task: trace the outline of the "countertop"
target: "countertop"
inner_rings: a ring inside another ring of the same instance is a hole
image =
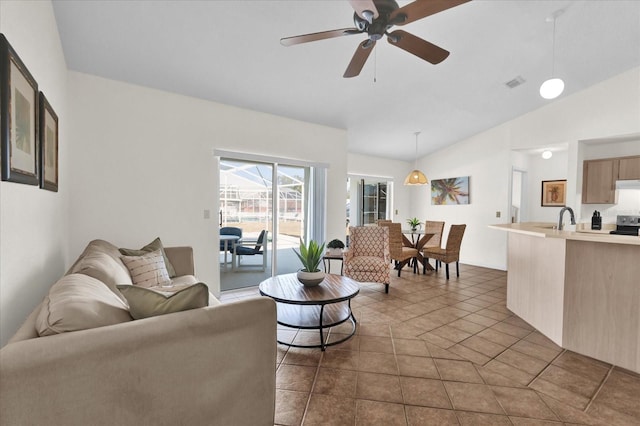
[[[543,238],[560,238],[570,240],[595,242],[613,244],[623,244],[636,245],[640,246],[640,237],[634,236],[615,235],[609,234],[607,230],[596,232],[585,229],[580,232],[565,230],[559,231],[553,228],[557,226],[557,223],[537,222],[528,222],[524,223],[502,224],[489,225],[489,228],[512,232]],[[579,225],[577,228],[582,229]]]

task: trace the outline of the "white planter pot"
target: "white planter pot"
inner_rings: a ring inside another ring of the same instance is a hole
[[[327,253],[333,256],[339,256],[343,254],[343,249],[337,248],[329,248]]]
[[[300,270],[297,273],[297,278],[304,286],[311,287],[319,285],[324,279],[325,275],[324,271],[312,272],[308,272]]]

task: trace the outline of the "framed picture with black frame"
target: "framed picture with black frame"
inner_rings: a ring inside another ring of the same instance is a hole
[[[39,173],[40,179],[40,188],[56,192],[58,191],[58,117],[43,92],[40,92],[39,101],[39,131],[40,153],[39,157],[40,161]]]
[[[549,181],[542,181],[541,198],[541,207],[564,207],[566,204],[566,180],[553,180]]]
[[[1,180],[33,185],[39,185],[38,161],[39,153],[38,128],[38,116],[39,112],[38,97],[38,87],[36,81],[8,42],[4,35],[0,34],[0,136]]]

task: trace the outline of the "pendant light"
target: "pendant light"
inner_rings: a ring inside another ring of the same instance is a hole
[[[414,170],[409,173],[405,179],[404,185],[425,185],[429,183],[425,175],[421,171],[417,169],[418,151],[418,136],[421,132],[415,132],[416,141],[415,142],[415,161]]]
[[[562,93],[564,89],[564,83],[562,79],[554,77],[555,71],[555,56],[556,22],[557,18],[564,13],[564,9],[560,9],[547,18],[547,22],[553,22],[553,40],[552,61],[551,78],[542,83],[540,87],[540,95],[545,99],[554,99]]]

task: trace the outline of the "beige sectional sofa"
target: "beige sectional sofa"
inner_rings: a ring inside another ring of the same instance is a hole
[[[67,273],[52,288],[49,295],[31,314],[5,347],[0,350],[0,425],[273,425],[275,399],[276,313],[274,301],[267,298],[257,298],[235,303],[222,304],[212,295],[208,296],[210,306],[136,320],[127,315],[127,302],[114,286],[132,283],[116,246],[104,241],[92,241]],[[172,281],[177,285],[196,284],[191,247],[166,247],[165,252],[177,275]],[[60,303],[60,293],[71,302]]]

